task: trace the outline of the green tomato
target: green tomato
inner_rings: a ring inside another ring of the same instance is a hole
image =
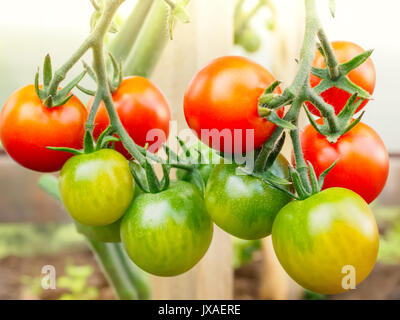
[[[121,242],[120,231],[120,226],[123,217],[113,223],[108,225],[102,226],[89,226],[82,224],[75,220],[75,224],[78,232],[82,234],[88,238],[100,242],[110,242],[114,243]],[[135,198],[144,192],[137,186],[135,187],[134,198]]]
[[[236,237],[247,240],[255,240],[268,236],[271,232],[274,219],[278,212],[283,207],[290,201],[290,197],[283,192],[272,187],[267,183],[258,178],[242,174],[237,174],[236,170],[238,166],[234,164],[219,164],[213,171],[206,186],[205,197],[206,208],[211,218],[220,228]],[[277,175],[283,178],[287,176],[287,171],[288,165],[287,160],[280,154],[273,167],[273,172]]]
[[[120,219],[132,201],[134,194],[134,183],[127,160],[119,153],[110,149],[105,149],[91,153],[74,156],[66,162],[61,171],[59,182],[61,196],[63,203],[73,218],[77,221],[85,225],[94,226],[104,226],[115,222]]]
[[[261,41],[258,35],[250,28],[246,28],[246,29],[239,33],[239,34],[235,35],[235,44],[242,46],[247,52],[252,53],[258,51],[261,45]]]
[[[127,252],[134,263],[145,271],[158,276],[175,276],[189,270],[202,258],[208,249],[211,242],[213,231],[213,225],[206,212],[203,199],[195,186],[183,181],[172,182],[167,190],[154,194],[142,194],[134,201],[124,217],[121,226],[121,238]]]
[[[351,284],[351,276],[354,269],[354,285],[358,284],[364,280],[372,270],[376,262],[379,244],[379,235],[377,225],[373,214],[367,203],[357,194],[347,189],[339,188],[329,188],[303,201],[294,201],[285,206],[278,214],[273,225],[272,238],[275,252],[281,264],[286,271],[295,281],[308,290],[323,294],[337,294],[349,290],[341,283]]]

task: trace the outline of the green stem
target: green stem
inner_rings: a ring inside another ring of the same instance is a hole
[[[337,79],[340,75],[340,73],[338,61],[335,54],[330,42],[328,39],[326,34],[322,27],[320,28],[317,34],[320,41],[321,42],[321,46],[325,55],[325,59],[330,78],[333,80]]]
[[[169,13],[169,6],[162,0],[155,0],[146,19],[142,27],[135,43],[124,64],[124,73],[127,75],[138,75],[148,77],[154,69],[168,41],[167,24]]]
[[[293,146],[296,168],[300,176],[301,182],[303,186],[307,192],[311,192],[311,186],[308,174],[308,167],[305,161],[301,145],[299,132],[298,125],[298,119],[301,108],[303,101],[300,97],[293,102],[292,108],[297,114],[295,117],[294,123],[298,128],[290,131],[290,134]]]
[[[117,133],[121,141],[130,154],[141,164],[144,165],[146,159],[141,153],[138,148],[124,128],[114,107],[112,98],[109,87],[104,56],[104,45],[101,39],[93,48],[93,62],[94,70],[96,74],[98,87],[98,93],[101,97],[104,102],[110,120],[110,124],[115,132]]]
[[[138,294],[138,299],[143,300],[147,300],[151,298],[151,292],[149,284],[149,280],[146,274],[138,267],[133,263],[127,255],[121,244],[115,247],[119,257],[119,260],[124,268],[126,273],[130,280],[133,284]]]
[[[119,254],[120,243],[103,243],[87,239],[107,279],[112,285],[118,298],[122,300],[138,300],[139,295],[130,277],[127,273],[123,262]]]
[[[112,21],[113,16],[119,7],[125,0],[109,0],[107,1],[102,15],[93,31],[73,55],[56,71],[52,80],[49,86],[48,95],[51,96],[55,96],[57,92],[58,88],[60,84],[65,78],[68,72],[80,59],[96,42],[103,41],[105,33],[106,33]]]
[[[109,46],[109,50],[117,60],[125,60],[129,53],[138,36],[142,26],[147,16],[151,6],[154,0],[145,0],[143,1],[138,1],[138,2],[132,12],[126,20],[124,24],[112,41]]]

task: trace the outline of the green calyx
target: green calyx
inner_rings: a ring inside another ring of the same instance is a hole
[[[306,106],[304,105],[305,110],[308,118],[311,124],[317,132],[326,137],[328,141],[335,144],[340,137],[349,131],[360,122],[365,112],[363,111],[359,117],[354,120],[353,121],[353,117],[356,111],[361,104],[363,100],[358,98],[358,93],[354,93],[348,100],[345,106],[337,116],[338,127],[337,131],[332,132],[332,129],[327,121],[324,121],[324,124],[318,124],[313,117]]]
[[[54,95],[49,91],[53,77],[52,67],[50,55],[48,54],[45,58],[43,68],[43,89],[39,84],[39,68],[35,75],[35,81],[34,81],[36,93],[40,99],[47,108],[57,107],[63,105],[69,101],[72,97],[71,90],[78,85],[78,83],[82,80],[86,73],[85,70],[62,89],[58,90]]]
[[[275,111],[277,109],[284,106],[287,103],[291,102],[291,98],[288,98],[285,93],[281,95],[274,94],[275,89],[282,83],[279,81],[274,81],[270,86],[266,88],[263,94],[259,97],[258,104],[258,112],[259,116],[265,118],[279,127],[290,130],[294,130],[297,128],[290,122],[280,118]]]
[[[98,151],[105,148],[108,148],[111,143],[119,141],[119,138],[112,135],[114,133],[110,125],[103,131],[95,144],[92,133],[88,130],[86,131],[84,139],[84,146],[83,150],[76,149],[65,147],[47,147],[47,149],[55,151],[67,152],[76,155],[88,154],[94,152]]]
[[[355,57],[349,61],[338,65],[338,73],[337,77],[333,78],[330,74],[327,68],[324,69],[312,67],[311,73],[321,79],[321,82],[317,86],[313,88],[315,93],[320,94],[330,88],[335,87],[339,88],[351,94],[357,93],[361,99],[371,99],[370,94],[365,90],[351,82],[347,75],[366,61],[372,54],[373,50],[368,50]]]

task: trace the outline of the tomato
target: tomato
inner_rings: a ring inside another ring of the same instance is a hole
[[[148,79],[138,76],[133,76],[123,80],[120,86],[112,96],[115,108],[124,127],[135,143],[143,147],[149,142],[149,150],[156,152],[168,138],[169,130],[170,112],[167,100],[161,91]],[[109,118],[104,103],[101,103],[95,118],[95,127],[93,133],[96,140],[100,135],[109,125]],[[129,159],[131,158],[128,151],[124,147],[120,141],[115,144],[115,149]],[[148,133],[154,129],[162,130],[154,136]],[[90,109],[93,103],[93,98],[89,101],[88,108]]]
[[[347,291],[342,285],[342,281],[346,283],[346,275],[351,276],[351,270],[355,271],[355,284],[361,283],[371,272],[376,262],[379,244],[379,237],[377,225],[373,214],[367,203],[355,193],[347,189],[339,188],[332,188],[323,191],[303,201],[294,201],[286,205],[278,214],[273,224],[272,235],[273,246],[276,254],[282,266],[291,277],[302,286],[312,291],[324,294],[336,294]]]
[[[371,58],[369,58],[360,66],[350,72],[347,76],[353,83],[372,94],[375,88],[376,76],[375,68]],[[364,50],[358,45],[351,42],[343,41],[337,41],[331,43],[339,63],[344,63],[350,60],[356,56],[364,52]],[[333,87],[321,93],[322,98],[328,103],[332,105],[335,109],[335,113],[338,114],[344,107],[351,94],[343,90],[336,87]],[[317,49],[315,58],[312,66],[319,68],[325,68],[326,66],[324,58]],[[310,83],[313,88],[320,83],[321,79],[314,75],[310,75]],[[311,103],[307,102],[307,105],[309,109],[314,115],[321,116],[319,110],[314,107]],[[356,112],[360,111],[368,102],[368,100],[364,100],[358,108]]]
[[[269,72],[260,65],[244,57],[226,56],[214,60],[196,74],[187,88],[184,99],[184,113],[189,127],[194,130],[199,138],[210,147],[226,153],[239,153],[252,151],[260,147],[270,136],[275,128],[275,125],[258,115],[258,101],[263,92],[275,79]],[[251,143],[246,141],[246,133],[250,133]],[[278,111],[279,116],[283,116],[283,108]],[[280,93],[279,87],[275,92]]]
[[[134,263],[145,271],[158,276],[174,276],[185,272],[192,268],[205,254],[211,242],[213,231],[213,225],[205,210],[204,202],[197,188],[185,181],[172,182],[167,190],[154,194],[143,194],[136,198],[122,220],[121,229],[121,238],[127,252]]]
[[[324,136],[320,135],[310,124],[301,132],[301,142],[305,159],[312,163],[318,176],[335,161],[338,160],[337,164],[328,174],[325,179],[324,188],[339,187],[350,189],[363,197],[366,202],[370,203],[380,194],[385,185],[388,176],[389,166],[389,160],[388,153],[383,142],[376,132],[369,126],[360,122],[334,144],[329,143]],[[324,123],[319,118],[318,123]]]
[[[60,170],[64,164],[72,155],[71,153],[50,150],[45,147],[66,147],[80,149],[83,147],[83,142],[87,112],[83,104],[74,96],[64,105],[57,107],[48,108],[44,106],[36,93],[34,85],[28,85],[16,91],[9,97],[0,113],[0,137],[3,145],[8,154],[18,163],[24,167],[33,170],[41,172],[52,172]]]
[[[219,164],[213,171],[208,181],[205,194],[205,200],[207,211],[214,222],[223,230],[239,238],[249,240],[259,239],[268,236],[271,232],[273,221],[276,215],[282,207],[286,205],[290,200],[289,196],[284,193],[272,187],[267,183],[258,178],[242,174],[237,174],[237,170],[238,166],[234,164]],[[275,164],[275,174],[283,178],[287,175],[288,162],[280,155]]]
[[[61,171],[59,182],[61,196],[63,203],[73,218],[83,224],[91,226],[104,226],[112,223],[120,219],[129,206],[134,196],[134,183],[127,160],[119,153],[110,149],[103,149],[92,153],[75,156],[68,160]]]

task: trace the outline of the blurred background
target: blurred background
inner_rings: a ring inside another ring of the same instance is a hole
[[[114,295],[96,264],[82,237],[77,232],[63,209],[37,186],[38,175],[18,166],[10,160],[0,147],[0,299],[113,299]],[[374,48],[373,59],[377,72],[377,82],[373,101],[369,102],[364,120],[380,134],[390,152],[391,162],[389,181],[383,193],[373,206],[382,236],[379,255],[379,262],[370,277],[357,289],[337,298],[352,299],[400,299],[400,128],[398,124],[400,113],[397,96],[397,76],[400,72],[400,43],[392,34],[400,28],[399,12],[400,1],[388,0],[384,4],[371,0],[337,0],[336,19],[331,18],[327,0],[318,1],[321,19],[331,40],[345,40],[354,41],[366,49]],[[175,118],[185,127],[181,108],[184,86],[180,83],[187,83],[196,70],[218,53],[248,56],[271,70],[284,84],[289,84],[296,71],[296,64],[304,26],[303,2],[298,0],[268,0],[249,21],[244,33],[235,32],[234,8],[238,0],[191,0],[189,7],[192,19],[190,25],[178,25],[174,39],[169,45],[152,78],[167,94]],[[34,74],[46,54],[50,53],[55,67],[63,63],[89,33],[89,18],[93,10],[89,1],[75,0],[64,1],[44,0],[15,0],[0,2],[0,108],[11,93],[20,87],[33,82]],[[232,265],[235,270],[233,285],[233,297],[240,299],[294,298],[299,299],[328,299],[299,289],[285,277],[273,257],[267,243],[234,240]],[[57,290],[43,290],[40,286],[42,265],[55,265],[61,276]],[[137,1],[127,0],[119,11],[120,22],[128,16]],[[243,0],[244,14],[248,13],[259,4],[259,0]],[[196,49],[196,58],[187,54],[189,49]],[[79,66],[71,72],[71,77],[81,71]],[[220,20],[221,9],[227,12]],[[272,278],[278,279],[277,283],[270,284]],[[84,102],[87,98],[77,92]],[[90,63],[90,55],[84,58]]]

